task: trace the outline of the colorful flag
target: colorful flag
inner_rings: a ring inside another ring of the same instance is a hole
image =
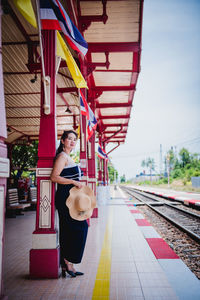
[[[14,0],[14,3],[16,7],[17,7],[20,12],[24,17],[32,26],[36,28],[37,26],[36,20],[34,12],[32,5],[31,0]]]
[[[89,121],[89,107],[85,98],[82,92],[80,90],[80,110],[82,115],[86,116]]]
[[[80,90],[80,110],[82,115],[86,116],[87,120],[88,120],[87,131],[87,141],[88,141],[96,129],[97,125],[97,121],[93,112],[87,102],[82,92]]]
[[[40,15],[42,27],[42,29],[57,30],[62,30],[67,40],[67,41],[72,48],[73,49],[81,53],[85,56],[88,50],[88,45],[87,43],[79,31],[70,19],[63,7],[59,1],[60,0],[50,0],[48,1],[44,0],[40,0]]]
[[[100,158],[108,160],[108,157],[106,153],[101,147],[102,146],[98,145],[98,157],[100,157]]]
[[[58,31],[57,34],[57,55],[62,57],[66,62],[69,70],[71,74],[77,88],[88,88],[87,85],[87,84],[78,67],[66,44]]]
[[[87,130],[88,135],[87,140],[88,141],[96,129],[97,125],[97,121],[93,112],[89,106],[88,104],[89,116]]]

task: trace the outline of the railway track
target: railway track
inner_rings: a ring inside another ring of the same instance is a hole
[[[134,197],[144,204],[145,204],[155,211],[174,225],[180,229],[185,232],[196,241],[200,244],[200,215],[197,214],[189,211],[182,208],[177,207],[178,203],[174,202],[174,204],[169,204],[169,201],[165,200],[162,199],[157,196],[147,195],[146,193],[142,192],[135,191],[134,189],[125,187],[121,187],[125,191],[130,195]]]
[[[185,207],[179,211],[176,206],[183,208],[182,204],[163,199],[157,196],[146,194],[142,195],[138,191],[136,192],[132,189],[121,186],[125,193],[131,196],[132,201],[144,215],[145,219],[147,219],[157,231],[160,235],[184,262],[188,267],[196,276],[200,280],[200,244],[199,240],[200,222],[200,216],[195,213],[191,213],[195,210],[188,207]],[[166,204],[168,208],[166,213]],[[189,214],[192,217],[188,217]],[[173,205],[170,203],[174,203]]]

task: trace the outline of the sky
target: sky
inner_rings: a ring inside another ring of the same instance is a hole
[[[162,145],[162,162],[167,151],[173,146],[177,153],[184,147],[192,153],[200,153],[200,0],[144,0],[144,6],[142,38],[141,72],[140,72],[133,101],[133,106],[126,141],[110,154],[111,161],[121,177],[124,173],[127,179],[133,178],[142,171],[141,162],[149,157],[154,158],[156,167],[156,173],[160,171],[160,145]],[[114,147],[114,144],[109,144],[106,149],[107,152]]]

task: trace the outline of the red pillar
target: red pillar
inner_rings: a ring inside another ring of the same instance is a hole
[[[87,121],[85,116],[81,116],[80,121],[81,119],[80,126],[80,160],[81,170],[82,170],[84,174],[82,178],[81,177],[81,182],[86,185],[87,185],[88,181],[88,169],[87,152],[87,144],[86,137],[87,139],[87,134],[86,129],[87,131],[86,125],[87,127]],[[86,91],[85,89],[81,89],[81,91],[85,97],[86,99]]]
[[[55,217],[54,202],[55,185],[51,182],[50,178],[56,147],[56,86],[55,75],[56,53],[56,31],[48,31],[46,30],[42,31],[43,39],[44,58],[45,70],[45,75],[50,77],[50,113],[45,115],[44,108],[44,101],[45,101],[43,85],[41,80],[41,110],[40,129],[38,153],[37,178],[37,196],[36,227],[33,233],[33,247],[30,251],[30,273],[31,277],[46,278],[58,278],[59,274],[59,248],[57,240],[57,234],[54,221]]]
[[[88,142],[88,150],[87,154],[88,158],[88,186],[90,186],[96,196],[96,174],[95,157],[95,133],[93,133],[93,134]],[[93,214],[92,216],[93,218],[97,218],[98,216],[98,208],[96,208],[93,210]],[[95,110],[95,103],[93,100],[90,107],[94,113]]]
[[[2,32],[1,27],[1,17],[2,13],[1,6],[0,4],[0,114],[1,118],[0,127],[0,298],[3,298],[3,278],[2,274],[3,264],[3,256],[4,238],[5,214],[6,192],[6,185],[7,179],[9,176],[9,160],[7,157],[7,147],[4,141],[7,137],[6,117],[5,108],[4,92],[3,83],[3,78],[2,57],[2,53],[1,32]]]
[[[102,185],[102,159],[101,158],[97,158],[99,159],[99,163],[98,178],[98,184],[99,186]]]
[[[106,172],[107,182],[107,186],[109,183],[109,178],[108,165],[108,159],[106,162]]]
[[[99,158],[99,163],[98,178],[98,184],[99,186],[102,185],[102,179],[103,181],[102,174],[103,165],[103,161],[99,156],[98,160]],[[100,135],[99,138],[99,145],[102,146],[102,143],[101,139],[102,139]]]
[[[105,187],[106,183],[106,174],[107,166],[107,162],[104,158],[103,163],[103,184]],[[105,152],[105,143],[103,143],[103,149]]]

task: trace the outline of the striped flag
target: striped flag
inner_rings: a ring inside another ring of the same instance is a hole
[[[82,92],[80,90],[80,108],[81,114],[87,117],[88,120],[89,118],[89,107],[87,102]]]
[[[87,140],[88,141],[91,137],[96,129],[97,125],[97,121],[94,114],[89,105],[88,104],[89,116],[87,130],[88,135]]]
[[[40,14],[42,29],[53,30],[61,30],[64,34],[71,48],[81,53],[85,56],[88,50],[88,45],[87,43],[77,28],[70,19],[63,7],[59,1],[60,0],[40,0]]]
[[[102,146],[98,145],[98,157],[100,157],[100,158],[108,160],[108,157],[106,153],[101,147]]]
[[[93,112],[87,102],[82,92],[80,90],[80,110],[82,115],[86,116],[87,120],[88,120],[87,131],[87,141],[88,141],[96,129],[97,125],[97,121],[95,116]]]

